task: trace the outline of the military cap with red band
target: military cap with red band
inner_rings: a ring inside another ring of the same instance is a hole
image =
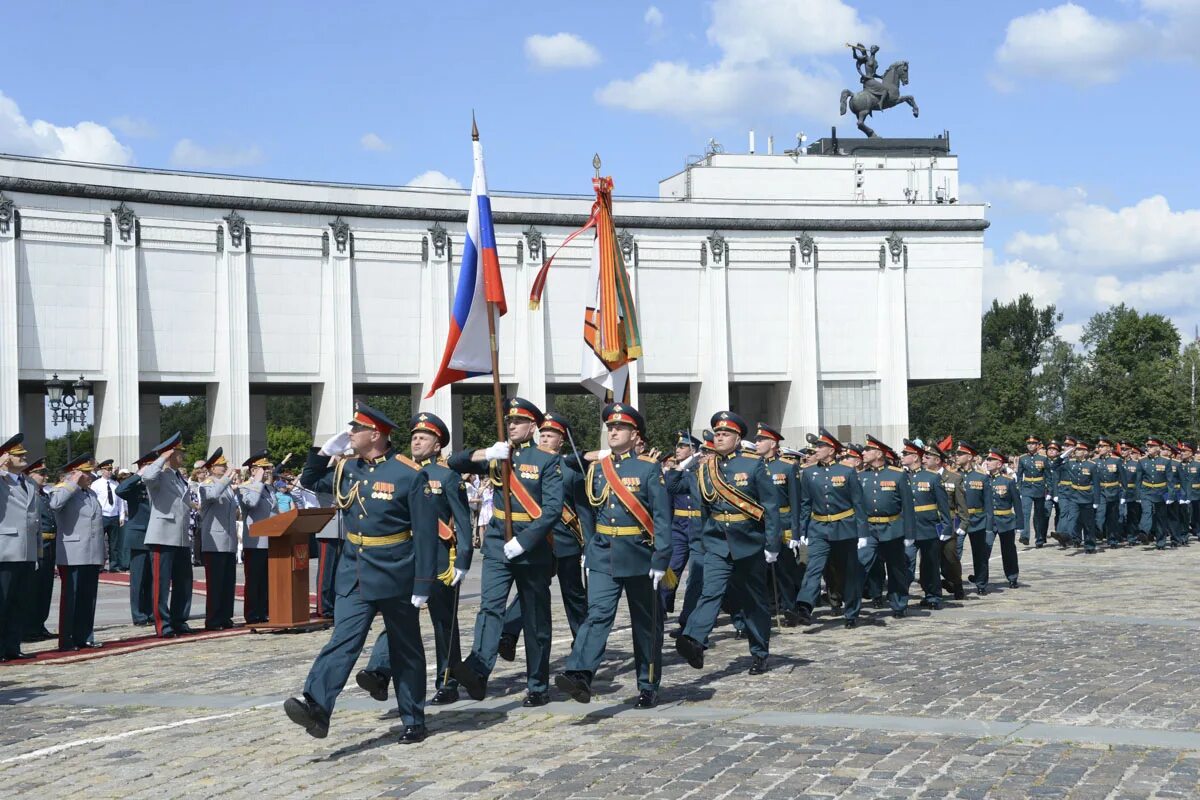
[[[1151,436],[1146,438],[1145,443],[1146,446],[1163,446],[1163,441],[1160,437]]]
[[[507,419],[515,417],[532,421],[539,426],[543,420],[544,415],[540,409],[533,403],[521,397],[512,397],[507,402],[505,415]]]
[[[387,437],[397,425],[381,412],[360,401],[356,401],[353,416],[349,424],[353,427],[356,426],[375,430]]]
[[[908,439],[903,439],[903,454],[913,454],[919,456],[925,455],[926,449],[912,440]]]
[[[703,442],[701,446],[701,450],[709,451],[710,452],[714,450],[714,433],[710,430],[705,430],[702,432]]]
[[[609,403],[602,411],[602,419],[605,424],[623,423],[630,425],[643,434],[645,433],[645,422],[644,418],[637,409],[627,403]]]
[[[842,447],[841,443],[830,433],[824,428],[819,428],[819,434],[809,434],[805,437],[807,442],[815,447],[823,446],[827,447],[831,447],[839,451]]]
[[[996,448],[990,448],[987,455],[987,460],[994,460],[1003,462],[1007,459],[1004,454]]]
[[[450,439],[448,427],[438,416],[429,412],[421,411],[411,417],[409,421],[410,434],[421,432],[428,433],[436,437],[441,447],[446,447]]]
[[[896,457],[895,451],[888,445],[870,434],[867,434],[864,449],[875,449],[881,452],[885,457],[892,458]]]
[[[744,437],[748,434],[749,426],[747,422],[744,418],[732,411],[725,410],[718,412],[711,417],[710,421],[710,425],[714,431],[724,430],[734,432],[739,436]]]
[[[1102,437],[1097,438],[1096,443],[1097,446],[1108,445],[1106,446],[1113,447],[1116,441],[1108,437]]]
[[[978,451],[975,446],[963,440],[959,440],[957,445],[956,452],[960,454],[964,454],[974,456],[978,455]]]
[[[544,413],[542,424],[538,427],[542,431],[548,430],[558,432],[565,438],[569,436],[569,426],[567,420],[560,415],[549,411]]]
[[[1186,440],[1178,442],[1177,449],[1182,450],[1186,450],[1194,453],[1196,449],[1195,444],[1192,442]]]
[[[1031,443],[1036,444],[1042,444],[1042,440],[1037,436],[1033,434],[1029,434],[1025,439],[1025,443],[1027,444]]]
[[[755,438],[765,438],[770,439],[776,442],[780,442],[784,440],[783,435],[777,430],[759,421],[756,425],[756,431]]]
[[[839,446],[840,452],[838,456],[840,458],[845,458],[850,457],[860,459],[862,458],[863,446],[856,443],[848,443]]]

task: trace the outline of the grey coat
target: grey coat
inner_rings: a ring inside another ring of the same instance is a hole
[[[37,500],[37,486],[32,480],[26,479],[22,487],[19,476],[7,473],[0,473],[0,562],[36,562],[41,552],[40,517]]]
[[[142,482],[146,487],[151,503],[150,519],[144,540],[146,545],[189,547],[189,517],[190,507],[188,502],[189,484],[176,470],[165,468],[165,454],[145,468],[142,474]]]
[[[55,485],[50,493],[49,504],[54,513],[58,532],[56,539],[56,564],[65,566],[104,565],[106,549],[101,505],[95,495],[68,480]]]
[[[273,488],[265,485],[260,481],[254,481],[241,486],[240,499],[244,512],[243,549],[268,549],[269,537],[256,537],[249,534],[250,525],[268,518],[276,513],[277,507]]]
[[[237,514],[239,503],[238,491],[230,486],[235,473],[231,471],[219,480],[208,479],[199,485],[198,491],[201,507],[200,526],[202,552],[237,553]]]

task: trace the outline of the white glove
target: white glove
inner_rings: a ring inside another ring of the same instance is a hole
[[[612,452],[611,449],[602,449],[597,452],[597,459],[603,459],[611,456]]]
[[[939,541],[944,542],[951,540],[951,534],[943,532],[943,533],[939,535]]]
[[[956,534],[960,536],[965,535],[965,531],[961,527],[956,530]]]
[[[1023,532],[1022,529],[1016,529],[1015,532],[1016,536],[1019,538]]]
[[[343,431],[327,439],[318,452],[322,455],[330,457],[343,455],[350,448],[350,435],[349,431]]]
[[[1098,509],[1098,504],[1094,503],[1092,504],[1094,509]]]
[[[679,463],[676,467],[676,470],[686,470],[695,460],[696,456],[693,454],[685,459],[684,461]]]
[[[915,544],[915,539],[906,539],[905,538],[904,543],[906,547],[913,547]]]
[[[805,546],[808,546],[809,542],[809,540],[807,536],[801,536],[800,539],[801,544]]]
[[[1182,499],[1184,500],[1180,500],[1180,503],[1183,504],[1190,504],[1191,501],[1187,499]]]
[[[455,568],[454,571],[454,575],[450,585],[452,587],[456,586],[462,581],[466,574],[466,570]]]
[[[518,557],[525,552],[524,548],[516,538],[514,538],[505,543],[503,550],[505,557],[510,561]]]
[[[503,461],[509,458],[511,451],[511,445],[507,442],[497,442],[485,450],[485,458],[490,461],[495,460]]]
[[[1058,501],[1058,497],[1054,497],[1050,498],[1052,502],[1057,503]]]
[[[764,550],[764,556],[767,564],[772,564],[776,562],[780,553],[774,552]]]
[[[418,609],[426,607],[428,602],[428,596],[412,595],[411,598],[411,602],[414,607]]]
[[[1126,503],[1126,499],[1124,498],[1120,498],[1119,502],[1122,506],[1123,505]]]
[[[648,574],[652,582],[654,590],[657,590],[660,582],[665,575],[665,571],[661,570],[651,569]]]
[[[862,549],[866,547],[868,539],[864,537],[860,537],[857,541],[857,548]]]
[[[1168,499],[1164,501],[1166,502],[1165,503],[1169,505],[1174,503],[1174,499]]]
[[[801,537],[801,539],[794,538],[788,542],[788,546],[794,551],[798,552],[805,542],[800,541],[805,537]]]

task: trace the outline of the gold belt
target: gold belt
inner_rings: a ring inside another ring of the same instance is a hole
[[[919,505],[914,507],[914,512],[922,512],[933,511],[938,510],[938,506],[935,502],[934,504]]]
[[[1154,489],[1161,488],[1165,488],[1166,484],[1165,482],[1154,483],[1146,482],[1141,485],[1146,488],[1150,488]]]
[[[728,523],[745,521],[749,519],[749,518],[746,514],[738,512],[730,513],[718,512],[711,515],[712,519],[718,522]]]
[[[1109,488],[1118,486],[1121,484],[1118,482],[1100,482],[1100,486],[1104,488]]]
[[[54,532],[42,532],[41,534],[43,541],[52,541],[55,539],[56,533]]]
[[[510,517],[513,522],[530,522],[534,520],[527,512],[513,512]],[[504,510],[499,508],[493,509],[493,517],[497,519],[504,520],[507,518]]]
[[[789,513],[792,511],[791,510],[790,506],[783,506],[778,509],[779,513]]]
[[[350,532],[347,533],[347,539],[351,544],[365,547],[384,546],[405,542],[411,540],[412,536],[412,531],[403,531],[398,533],[381,536],[364,536]]]
[[[1012,509],[1002,509],[998,510],[994,510],[993,513],[996,516],[1009,516],[1014,514],[1016,512]]]
[[[854,509],[848,509],[841,512],[826,515],[822,514],[811,514],[811,519],[818,522],[825,523],[830,523],[853,517],[855,513]]]
[[[788,543],[792,541],[793,536],[791,530],[787,530],[782,532],[782,540],[784,543]]]
[[[899,519],[901,515],[897,513],[896,515],[882,516],[868,516],[867,519],[868,523],[883,524],[887,524],[895,521]]]
[[[1072,488],[1078,491],[1088,491],[1092,489],[1091,484],[1087,485],[1071,484],[1071,488]]]
[[[1039,482],[1044,480],[1044,476],[1023,476],[1022,480],[1028,482]]]
[[[985,510],[982,508],[967,508],[968,514],[978,514],[983,512]]]
[[[646,533],[641,527],[636,525],[630,526],[616,526],[604,524],[596,524],[596,532],[602,534],[610,536],[631,536]]]
[[[672,512],[675,517],[692,518],[697,518],[701,516],[700,510],[696,509],[676,509]]]

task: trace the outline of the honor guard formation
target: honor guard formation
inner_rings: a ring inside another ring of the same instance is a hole
[[[1140,543],[1162,550],[1187,545],[1200,529],[1200,467],[1194,443],[1151,437],[1140,443],[1078,436],[1046,441],[1030,435],[1019,458],[947,436],[937,441],[905,440],[896,448],[868,434],[862,444],[842,443],[824,428],[808,436],[803,449],[788,449],[779,430],[727,410],[714,414],[702,438],[682,430],[666,457],[648,450],[646,421],[636,407],[614,401],[603,408],[606,449],[581,454],[566,419],[517,396],[504,403],[506,440],[443,457],[451,431],[435,414],[420,411],[408,421],[409,451],[401,452],[390,442],[397,423],[359,402],[347,429],[310,451],[293,493],[265,450],[232,469],[218,447],[190,478],[183,470],[183,441],[177,433],[142,456],[128,475],[86,454],[71,460],[51,483],[44,460],[30,458],[19,432],[0,445],[0,658],[25,659],[20,643],[56,637],[61,651],[101,646],[93,632],[100,571],[128,569],[132,621],[167,639],[189,634],[195,542],[206,579],[205,630],[233,628],[238,551],[244,569],[244,619],[251,625],[268,620],[266,538],[249,536],[249,525],[301,504],[336,508],[337,516],[318,535],[318,611],[334,621],[332,636],[314,660],[301,694],[284,702],[287,717],[321,739],[378,614],[385,624],[355,682],[378,701],[394,693],[407,744],[426,739],[425,706],[485,699],[497,658],[513,662],[522,642],[530,708],[550,703],[553,688],[575,701],[588,704],[623,597],[631,623],[638,710],[656,707],[662,682],[664,632],[687,667],[703,671],[712,632],[724,614],[750,650],[750,675],[768,671],[772,629],[809,625],[819,611],[855,628],[863,602],[905,618],[915,582],[921,607],[936,610],[967,592],[989,593],[991,550],[998,539],[1005,583],[1020,588],[1018,546],[1080,548],[1086,555]],[[480,599],[470,650],[461,654],[459,588],[474,562],[481,565]],[[494,513],[476,543],[465,476],[478,475],[494,488]],[[553,580],[573,639],[560,672],[551,676]],[[427,607],[434,632],[434,693],[430,698],[419,612]],[[57,635],[47,630],[56,571],[60,585]],[[966,577],[961,563],[969,541],[971,561]]]

